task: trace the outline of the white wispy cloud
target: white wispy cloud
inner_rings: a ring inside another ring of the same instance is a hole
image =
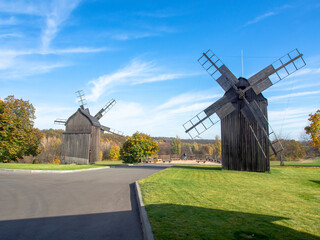
[[[94,86],[91,89],[91,93],[86,98],[91,101],[96,101],[104,92],[113,88],[118,85],[129,84],[133,85],[153,82],[160,81],[164,81],[182,78],[188,74],[174,73],[163,73],[167,72],[156,65],[155,62],[144,62],[134,59],[128,65],[121,69],[120,69],[113,73],[101,76],[100,77],[89,82],[89,84]]]
[[[244,27],[252,24],[257,23],[267,18],[277,14],[276,12],[272,11],[268,12],[267,12],[254,18],[254,19],[249,21],[244,25],[242,26]]]
[[[126,41],[127,40],[138,39],[150,37],[159,36],[160,34],[161,33],[144,32],[123,32],[121,33],[111,34],[111,37],[116,40]]]
[[[60,62],[53,63],[37,62],[17,61],[13,61],[8,63],[10,64],[4,64],[0,57],[0,71],[2,66],[2,68],[6,68],[6,71],[1,71],[0,73],[0,77],[6,79],[16,79],[36,75],[47,73],[55,69],[65,67],[70,65],[66,63],[58,63]]]
[[[95,48],[79,47],[77,48],[53,49],[42,50],[42,49],[29,49],[24,50],[4,49],[0,49],[0,76],[8,79],[19,78],[46,73],[47,73],[55,69],[70,66],[70,63],[58,62],[39,62],[32,60],[33,61],[28,60],[28,56],[32,57],[38,55],[56,55],[73,54],[94,53],[104,51],[107,49],[103,48]]]
[[[163,26],[154,26],[145,25],[138,27],[141,29],[126,30],[120,31],[118,30],[114,32],[115,31],[110,31],[104,35],[111,37],[116,40],[120,40],[122,41],[138,39],[145,38],[160,36],[167,34],[175,33],[177,31],[174,27],[162,25]]]
[[[39,0],[35,0],[32,2],[24,0],[18,0],[12,1],[8,0],[4,0],[0,2],[0,12],[12,13],[21,14],[34,15],[43,16],[47,13],[48,9],[48,4],[44,1]]]
[[[206,108],[212,104],[214,102],[212,102],[206,101],[208,102],[195,103],[188,106],[184,106],[169,110],[168,112],[172,114],[179,114],[183,113],[192,112],[194,113],[194,115],[198,114],[198,113]]]
[[[309,91],[305,92],[300,92],[288,94],[276,96],[273,96],[268,98],[270,101],[282,99],[295,97],[302,96],[307,96],[311,95],[320,94],[320,91]]]
[[[22,37],[22,35],[18,33],[2,33],[4,34],[0,34],[0,38],[18,38]]]
[[[268,118],[270,123],[273,127],[279,137],[299,139],[301,135],[304,131],[304,127],[307,126],[308,122],[309,114],[316,111],[315,107],[310,106],[310,107],[287,108],[280,110],[272,110],[268,112]]]
[[[17,19],[14,17],[12,16],[8,18],[0,18],[0,25],[14,25],[18,23]]]
[[[67,20],[71,12],[77,7],[81,0],[53,0],[49,2],[47,1],[37,1],[39,0],[32,1],[19,0],[15,1],[2,1],[0,4],[0,12],[5,12],[15,14],[22,14],[39,16],[45,18],[45,22],[41,36],[42,48],[44,49],[48,49],[52,40],[55,38],[60,29],[62,24]],[[16,24],[17,22],[16,18],[12,16],[8,19],[0,19],[0,25]]]
[[[77,5],[79,4],[80,0],[54,0],[51,5],[52,7],[50,12],[46,14],[46,26],[44,29],[41,37],[42,41],[42,48],[47,49],[59,30],[61,24],[68,18],[70,14]]]
[[[212,93],[213,90],[209,90],[211,91],[192,92],[184,93],[177,96],[173,97],[166,102],[161,105],[157,108],[158,110],[171,108],[177,106],[181,106],[179,105],[191,103],[198,102],[211,99],[215,99],[219,97],[221,97],[221,95]]]
[[[48,54],[57,55],[79,53],[93,53],[100,52],[108,50],[107,48],[96,48],[82,47],[79,47],[75,48],[55,49],[44,49],[46,50],[40,49],[27,49],[23,50],[7,49],[0,49],[0,54],[3,56],[14,56],[14,57],[26,55],[50,55]]]
[[[241,26],[241,28],[243,28],[249,25],[251,25],[259,22],[265,19],[269,18],[278,14],[283,10],[285,9],[292,8],[292,6],[288,5],[284,5],[282,6],[277,8],[271,11],[269,11],[257,16],[253,19],[248,21],[248,22]]]

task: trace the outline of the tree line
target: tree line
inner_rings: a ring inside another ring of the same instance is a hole
[[[42,131],[34,127],[35,113],[35,109],[31,103],[22,99],[17,99],[13,96],[9,96],[3,100],[0,99],[0,162],[23,162],[46,163],[60,163],[60,160],[63,130],[57,130],[51,129]],[[217,135],[214,140],[183,140],[178,137],[172,138],[153,138],[146,134],[137,132],[130,137],[124,137],[106,133],[102,134],[101,139],[100,160],[116,160],[120,159],[126,162],[133,162],[138,161],[141,157],[170,155],[180,158],[186,155],[188,160],[193,157],[206,156],[210,156],[217,159],[221,157],[221,141]],[[280,140],[285,149],[282,153],[284,160],[290,161],[307,157],[312,158],[320,155],[320,109],[313,114],[309,114],[309,124],[305,129],[307,138],[300,141],[285,139]],[[271,156],[271,160],[277,160],[276,156]]]

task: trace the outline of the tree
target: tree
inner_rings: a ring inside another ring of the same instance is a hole
[[[312,146],[317,147],[319,152],[320,152],[320,110],[317,110],[315,114],[309,114],[310,118],[308,120],[310,121],[310,125],[305,127],[305,129],[306,133],[310,135],[312,139],[310,142]]]
[[[39,152],[39,146],[43,133],[38,129],[34,128],[35,113],[35,109],[32,104],[29,103],[29,101],[25,101],[21,99],[15,99],[14,96],[8,96],[3,102],[0,98],[0,162],[18,161],[18,159],[22,159],[24,155],[29,155],[36,156]]]
[[[270,157],[270,160],[273,161],[277,160],[281,160],[281,155],[283,158],[283,160],[288,161],[293,161],[299,159],[305,158],[306,154],[305,148],[304,148],[303,144],[299,141],[298,141],[291,139],[280,139],[280,141],[284,149],[281,153],[276,156],[272,154]],[[271,147],[270,150],[271,152]]]
[[[112,147],[111,145],[110,151],[108,156],[110,160],[118,160],[120,156],[120,149],[118,145],[113,145]]]
[[[37,158],[39,162],[51,163],[56,162],[60,160],[61,153],[61,149],[62,141],[60,138],[56,137],[44,137],[41,139],[40,146],[40,151],[41,151]]]
[[[127,139],[123,145],[120,150],[120,157],[124,162],[129,163],[134,163],[140,161],[141,158],[149,156],[156,155],[159,150],[159,146],[157,142],[148,135],[141,133],[137,132]]]
[[[201,147],[201,149],[202,154],[208,155],[211,156],[213,155],[214,150],[212,146],[208,144],[204,145]]]
[[[216,158],[220,157],[221,155],[221,141],[218,135],[215,137],[215,141],[213,145],[213,154],[215,157]]]
[[[181,153],[181,141],[179,137],[177,135],[176,138],[172,139],[171,144],[171,154],[175,154],[180,155]]]

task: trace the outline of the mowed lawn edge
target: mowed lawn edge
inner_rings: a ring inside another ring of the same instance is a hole
[[[17,163],[0,163],[0,169],[12,169],[31,170],[78,170],[83,169],[102,168],[107,166],[105,165],[77,165],[57,164],[35,164]]]
[[[223,171],[217,166],[184,166],[180,165],[169,168],[139,181],[144,201],[155,239],[300,239],[320,239],[320,167],[272,167],[270,173],[241,172],[233,171]]]

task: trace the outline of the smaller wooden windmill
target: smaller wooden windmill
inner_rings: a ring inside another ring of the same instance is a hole
[[[193,138],[197,137],[205,131],[221,120],[222,160],[222,168],[230,170],[251,171],[263,172],[270,170],[269,161],[269,145],[276,156],[280,152],[284,149],[271,127],[268,121],[267,108],[267,100],[262,94],[262,92],[291,74],[306,65],[299,50],[295,49],[251,77],[247,79],[241,77],[238,79],[234,75],[210,49],[197,60],[210,75],[226,92],[224,96],[184,124],[185,131]]]
[[[80,108],[71,116],[66,120],[62,119],[58,119],[54,121],[57,124],[62,124],[66,126],[66,130],[63,134],[62,144],[61,163],[69,164],[73,163],[80,164],[91,164],[100,160],[100,142],[101,132],[105,131],[114,134],[119,135],[123,135],[122,133],[100,124],[99,120],[115,105],[116,101],[113,99],[111,100],[94,116],[91,115],[86,103],[84,96],[83,91],[77,91],[80,104],[81,102]]]

